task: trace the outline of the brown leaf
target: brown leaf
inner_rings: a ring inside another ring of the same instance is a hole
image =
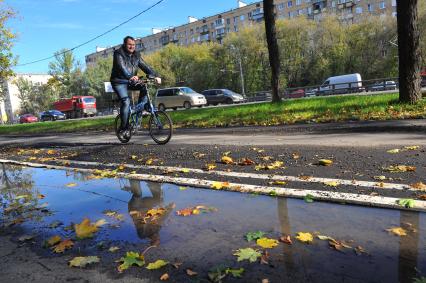
[[[179,267],[184,263],[180,262],[176,262],[178,263],[173,263],[172,266],[177,269],[179,269]]]
[[[166,273],[164,274],[160,277],[161,282],[162,281],[166,281],[170,278],[169,277],[168,273]]]
[[[425,194],[418,196],[419,199],[422,200],[426,200],[426,194]]]
[[[307,176],[303,175],[298,177],[299,179],[307,181],[308,180],[312,178],[312,176]]]
[[[239,162],[238,164],[242,166],[247,166],[255,164],[256,163],[252,160],[248,158],[242,158]]]
[[[268,265],[269,263],[269,253],[270,252],[266,251],[262,254],[260,261],[262,265],[263,264]]]
[[[269,283],[269,279],[262,279],[262,283]]]
[[[62,253],[67,249],[73,248],[74,242],[71,241],[73,240],[67,239],[61,242],[53,248],[53,251],[56,253]]]
[[[426,191],[426,185],[424,183],[420,182],[413,184],[410,185],[411,188],[422,191]]]
[[[190,269],[186,269],[186,273],[190,276],[194,276],[198,274],[198,273]]]
[[[280,237],[279,241],[280,241],[287,244],[292,245],[292,241],[290,235],[288,235]]]

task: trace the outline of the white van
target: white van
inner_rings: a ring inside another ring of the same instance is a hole
[[[316,93],[317,95],[332,94],[341,93],[356,92],[360,92],[364,91],[362,84],[362,79],[359,73],[351,74],[330,77],[325,80],[323,84],[319,88]]]
[[[159,110],[164,110],[168,108],[172,108],[175,110],[180,107],[184,107],[185,109],[189,109],[194,106],[202,107],[202,106],[207,104],[207,101],[204,95],[198,93],[188,87],[173,87],[171,88],[159,89],[156,94],[156,100],[155,104]]]

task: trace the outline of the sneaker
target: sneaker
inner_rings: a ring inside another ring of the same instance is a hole
[[[118,134],[120,139],[129,139],[131,134],[129,129],[128,131],[127,129],[125,130],[120,130]]]

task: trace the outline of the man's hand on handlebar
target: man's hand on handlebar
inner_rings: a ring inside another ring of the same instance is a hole
[[[162,85],[161,84],[162,81],[160,77],[155,77],[154,79],[156,84],[158,85]]]

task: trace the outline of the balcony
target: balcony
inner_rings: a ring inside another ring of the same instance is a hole
[[[259,21],[263,20],[264,16],[264,12],[263,9],[259,8],[257,9],[252,11],[251,15],[251,19],[254,21]]]

